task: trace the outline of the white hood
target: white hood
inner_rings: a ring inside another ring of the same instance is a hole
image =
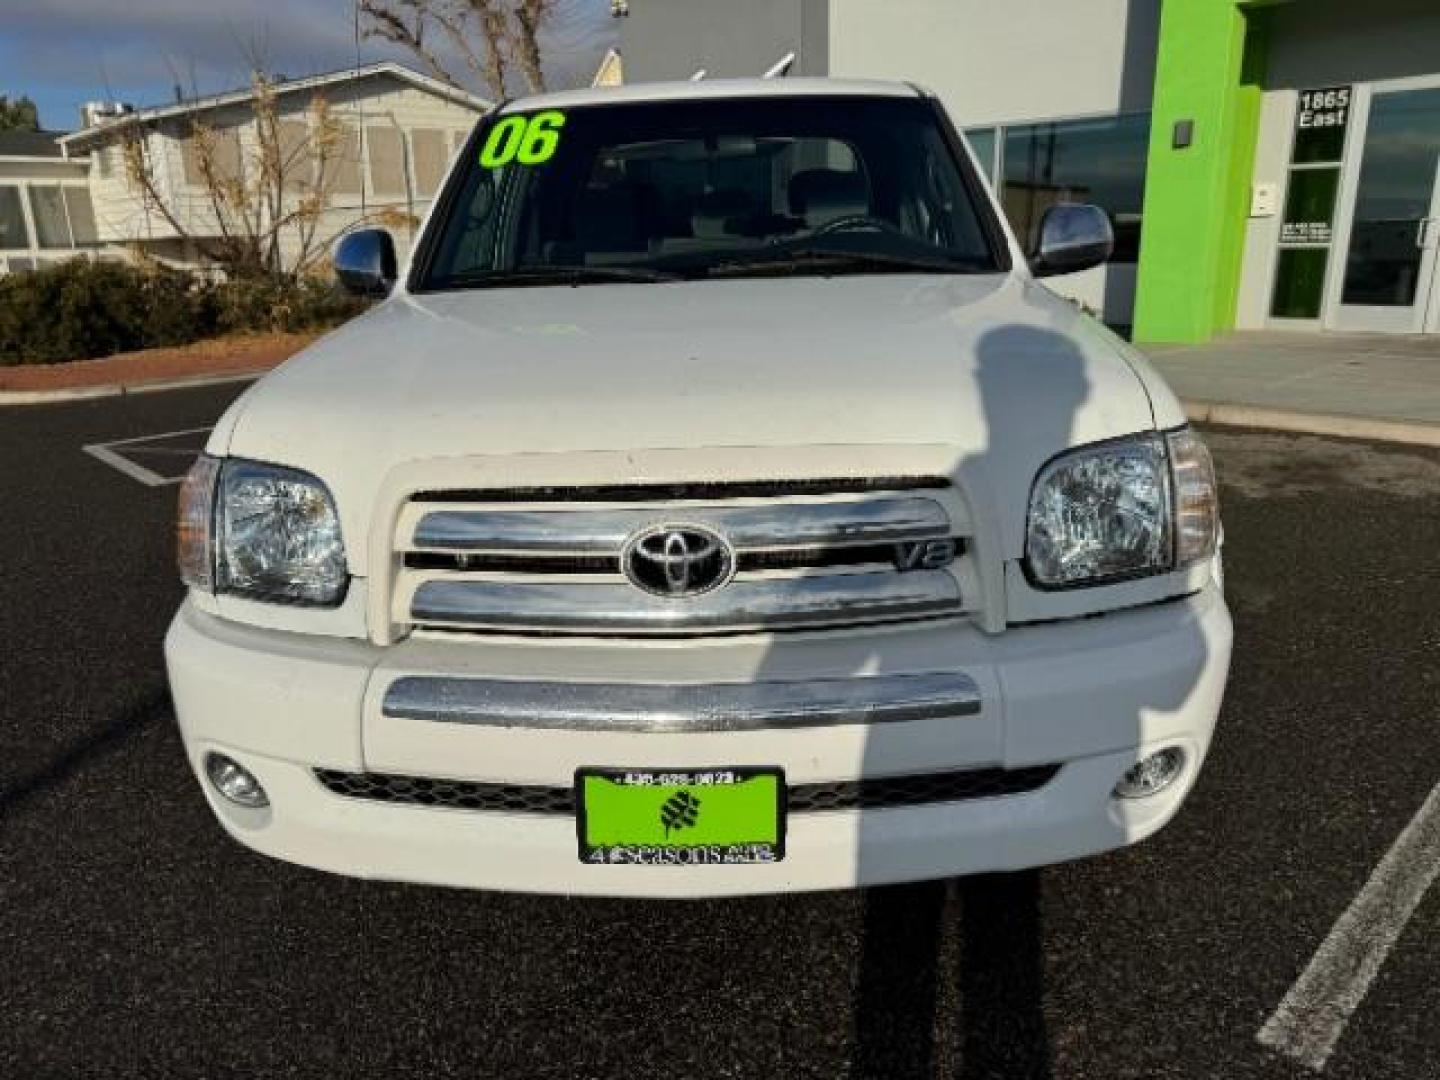
[[[893,276],[820,277],[480,290],[397,297],[320,341],[252,388],[217,429],[210,451],[300,467],[325,479],[336,497],[354,560],[382,479],[397,465],[427,459],[474,456],[739,447],[922,445],[946,448],[978,514],[998,514],[1005,548],[1018,551],[1030,478],[1043,462],[1066,447],[1154,427],[1150,398],[1111,335],[1050,293],[1018,276]],[[985,506],[984,490],[1009,493],[1001,505]]]

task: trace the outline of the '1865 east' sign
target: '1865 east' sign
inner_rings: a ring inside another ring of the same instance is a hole
[[[1302,132],[1315,129],[1332,128],[1345,128],[1348,123],[1352,92],[1352,87],[1344,86],[1302,91],[1299,97],[1299,108],[1297,114],[1297,131]]]

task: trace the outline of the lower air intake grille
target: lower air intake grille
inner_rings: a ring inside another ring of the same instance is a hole
[[[351,773],[332,770],[316,769],[315,776],[332,793],[346,797],[383,802],[503,812],[571,815],[574,811],[574,796],[571,788],[512,785],[370,773]]]
[[[794,813],[856,809],[876,809],[970,800],[1028,793],[1044,786],[1059,772],[1060,765],[1043,765],[1011,770],[996,768],[913,775],[855,781],[794,785],[788,790],[788,811]],[[344,797],[391,803],[498,812],[574,815],[574,797],[572,788],[498,784],[469,781],[315,769],[316,779],[331,792]]]
[[[977,799],[1026,793],[1036,790],[1048,783],[1060,769],[1057,764],[1010,770],[998,768],[894,777],[844,782],[792,786],[789,791],[788,808],[791,813],[849,809],[885,808]]]

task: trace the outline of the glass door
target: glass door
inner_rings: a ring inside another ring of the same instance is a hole
[[[1440,308],[1435,302],[1437,249],[1440,245],[1440,108],[1440,78],[1417,81],[1373,84],[1361,98],[1363,152],[1347,167],[1341,202],[1350,208],[1339,248],[1347,254],[1333,278],[1328,325],[1336,329],[1416,333],[1437,328]]]

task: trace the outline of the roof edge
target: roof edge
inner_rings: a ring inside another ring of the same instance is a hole
[[[453,102],[484,112],[493,108],[495,103],[392,60],[385,61],[274,83],[276,94],[286,94],[388,74]],[[176,116],[242,103],[253,98],[251,89],[240,89],[168,105],[146,108],[64,136],[56,141],[67,149],[133,126],[153,123]]]

